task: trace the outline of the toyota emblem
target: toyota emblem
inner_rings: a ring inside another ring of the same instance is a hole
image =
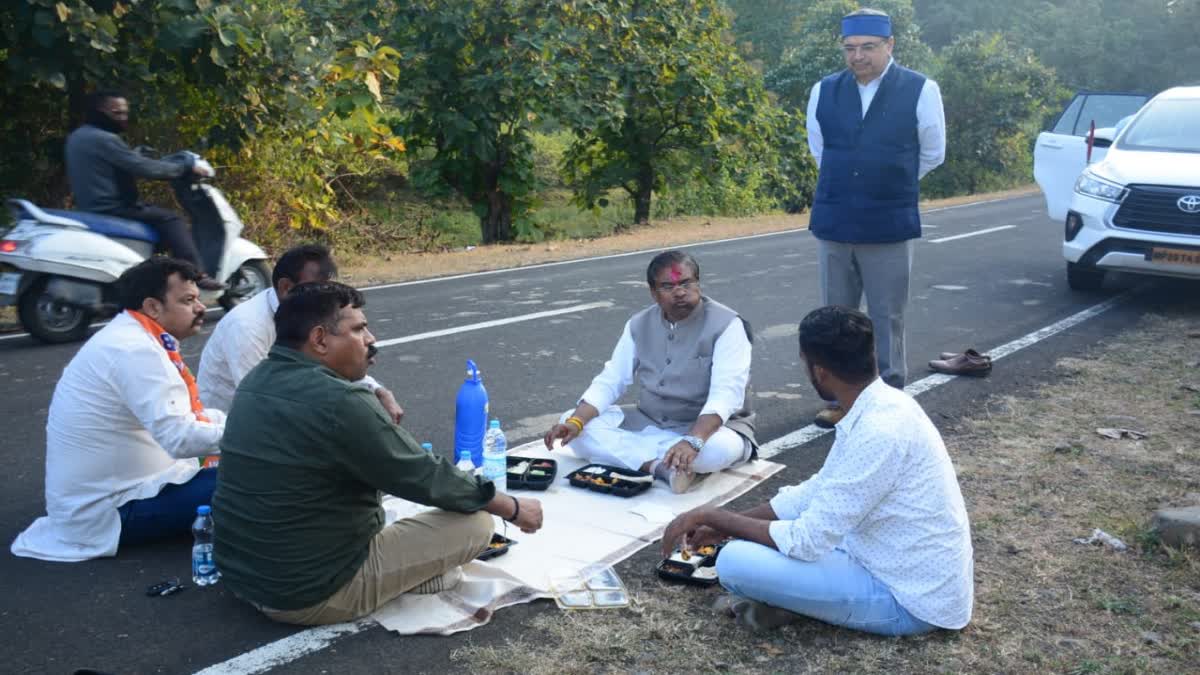
[[[1191,214],[1200,213],[1200,195],[1185,195],[1178,200],[1177,203],[1178,208],[1183,212]]]

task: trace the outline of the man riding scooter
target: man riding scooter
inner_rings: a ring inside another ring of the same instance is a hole
[[[129,105],[123,93],[110,90],[99,90],[88,96],[85,123],[68,136],[65,147],[67,173],[76,208],[82,211],[101,213],[144,223],[156,230],[175,257],[187,260],[203,271],[205,267],[187,224],[177,212],[139,202],[135,179],[172,180],[190,171],[202,176],[212,176],[214,172],[205,160],[194,160],[191,164],[163,161],[143,157],[129,147],[120,135],[128,127]],[[196,283],[200,289],[208,291],[224,290],[227,286],[205,273]]]

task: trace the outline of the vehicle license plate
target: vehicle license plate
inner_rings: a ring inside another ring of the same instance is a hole
[[[1151,262],[1162,264],[1173,264],[1200,265],[1200,251],[1183,249],[1154,247],[1151,251],[1149,258]]]
[[[21,273],[4,273],[0,275],[0,295],[15,295],[18,289]]]

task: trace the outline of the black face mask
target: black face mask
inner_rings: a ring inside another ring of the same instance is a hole
[[[115,120],[102,111],[98,110],[89,110],[86,116],[86,122],[91,125],[112,133],[119,134],[123,133],[128,128],[128,121],[119,121]]]

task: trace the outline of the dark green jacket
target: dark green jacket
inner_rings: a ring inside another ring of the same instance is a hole
[[[373,394],[303,354],[277,345],[240,383],[228,416],[221,447],[218,483],[212,503],[215,526],[215,559],[227,587],[244,600],[279,610],[303,609],[328,598],[354,576],[366,557],[371,540],[384,524],[379,491],[455,512],[477,512],[494,496],[494,486],[458,470],[442,458],[428,455],[405,429],[393,424]]]

